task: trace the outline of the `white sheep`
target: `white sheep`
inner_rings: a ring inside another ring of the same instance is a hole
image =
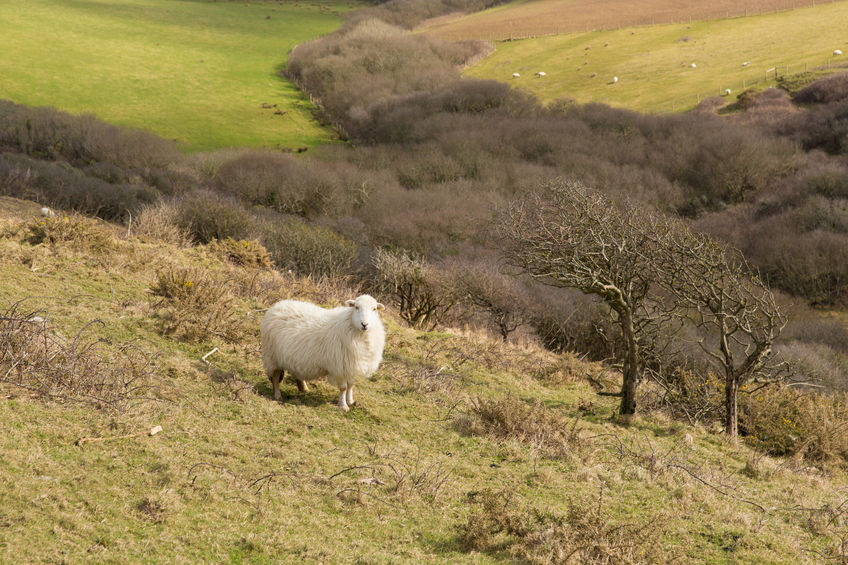
[[[307,382],[325,377],[330,384],[338,387],[340,392],[338,406],[345,413],[354,402],[353,391],[356,378],[369,378],[377,369],[381,361],[385,342],[385,331],[378,312],[385,307],[369,295],[363,295],[353,300],[348,300],[345,306],[327,310],[311,303],[293,300],[278,301],[265,313],[260,330],[263,363],[266,374],[271,381],[275,400],[281,400],[279,385],[286,371],[294,376],[299,390],[308,391]]]
[[[833,51],[833,55],[835,56],[839,56],[843,54],[842,50],[838,49],[836,49]]]
[[[732,92],[731,89],[727,88],[724,92],[725,96],[729,96]]]
[[[692,62],[690,65],[691,68],[696,68],[697,66],[695,62]]]
[[[535,74],[539,77],[544,77],[546,76],[546,72],[542,71],[540,71]]]
[[[46,207],[42,207],[40,211],[42,217],[55,217],[55,214],[50,208]]]
[[[617,83],[619,79],[617,78],[619,77],[615,76],[612,79],[612,83],[615,84]]]
[[[520,74],[518,73],[513,73],[512,76],[514,78],[520,78]]]

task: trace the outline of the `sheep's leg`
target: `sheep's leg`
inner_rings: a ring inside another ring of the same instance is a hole
[[[282,379],[284,372],[283,370],[273,370],[269,376],[272,384],[273,392],[274,399],[278,401],[281,400],[281,395],[279,387],[281,379]]]
[[[308,383],[307,385],[306,381],[300,379],[296,379],[296,381],[297,387],[300,392],[308,392],[309,390]]]
[[[338,404],[339,408],[342,412],[346,412],[350,409],[346,401],[347,388],[345,384],[339,387],[340,391],[339,399]]]
[[[353,406],[355,402],[353,394],[354,385],[351,383],[350,385],[349,383],[346,393],[346,403],[349,407]]]

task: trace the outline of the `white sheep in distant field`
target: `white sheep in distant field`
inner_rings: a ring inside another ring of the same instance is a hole
[[[612,83],[615,84],[617,83],[619,79],[617,78],[619,77],[615,76],[612,79]]]
[[[747,67],[749,64],[749,62],[745,61],[747,62],[743,62],[742,65],[743,67]]]
[[[546,77],[546,72],[542,71],[540,71],[536,73],[536,76],[541,77]]]
[[[727,88],[728,89],[725,89],[724,93],[727,97],[728,96],[732,93],[731,89]]]
[[[690,65],[691,68],[696,68],[697,66],[695,62],[692,62]]]
[[[512,76],[514,78],[520,78],[520,74],[518,73],[513,73]]]
[[[833,55],[835,56],[839,56],[843,54],[842,50],[838,49],[837,49],[833,51]]]
[[[55,214],[50,208],[46,207],[42,207],[40,211],[41,216],[44,217],[55,217]]]
[[[286,371],[295,377],[299,391],[308,391],[306,381],[317,380],[325,377],[330,384],[339,387],[338,407],[345,413],[354,402],[353,391],[356,379],[369,378],[377,369],[381,361],[385,342],[385,331],[378,312],[384,306],[368,295],[363,295],[353,300],[348,300],[344,306],[328,310],[308,302],[285,300],[277,302],[266,313],[261,324],[260,333],[263,363],[266,374],[271,381],[275,400],[281,400],[279,385]]]

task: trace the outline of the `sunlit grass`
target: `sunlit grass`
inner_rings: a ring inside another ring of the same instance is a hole
[[[348,2],[214,2],[183,0],[66,1],[56,0],[10,0],[0,3],[0,53],[0,97],[31,106],[49,105],[74,113],[92,113],[111,123],[141,128],[175,140],[189,151],[233,146],[288,147],[314,146],[334,138],[332,131],[319,126],[312,117],[312,105],[292,84],[276,75],[295,45],[331,31],[339,25],[341,12],[354,5]]]
[[[728,88],[734,96],[745,87],[774,85],[775,74],[794,73],[842,61],[832,53],[839,48],[848,53],[844,25],[848,17],[848,2],[838,3],[760,16],[632,28],[610,31],[571,34],[517,41],[496,43],[496,53],[467,71],[467,76],[502,80],[533,93],[546,102],[565,97],[584,103],[599,102],[640,111],[665,112],[691,108],[705,97],[723,95]],[[542,70],[548,75],[542,79],[534,75]],[[519,73],[521,77],[513,80],[512,73]]]

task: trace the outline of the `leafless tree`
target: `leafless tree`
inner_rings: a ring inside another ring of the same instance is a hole
[[[585,293],[598,295],[610,308],[621,333],[623,344],[621,406],[621,414],[633,414],[636,408],[636,391],[644,361],[639,344],[657,319],[658,311],[649,292],[656,283],[657,270],[654,265],[662,260],[657,234],[666,233],[669,220],[660,215],[631,206],[618,206],[599,194],[576,182],[559,180],[547,185],[541,191],[514,202],[503,211],[496,220],[495,231],[508,263],[518,267],[537,280],[552,286],[576,288]]]
[[[483,260],[463,260],[449,262],[448,269],[456,291],[461,300],[487,315],[491,324],[496,328],[505,343],[510,334],[522,326],[530,323],[531,315],[531,304],[526,291],[515,277],[500,272],[496,264]]]
[[[380,249],[375,254],[373,264],[376,270],[378,289],[390,296],[401,317],[411,326],[420,329],[433,330],[444,318],[457,302],[457,297],[449,285],[444,284],[443,276],[421,258],[416,258],[402,252],[396,252]]]
[[[663,239],[662,246],[668,252],[668,259],[655,265],[654,269],[662,286],[673,298],[676,315],[684,317],[707,335],[700,340],[700,345],[725,377],[725,431],[732,439],[737,437],[737,399],[740,387],[754,380],[766,382],[782,376],[771,347],[786,323],[786,318],[777,305],[774,295],[758,274],[751,269],[740,253],[703,234],[697,234],[680,223],[665,234],[657,234]]]

